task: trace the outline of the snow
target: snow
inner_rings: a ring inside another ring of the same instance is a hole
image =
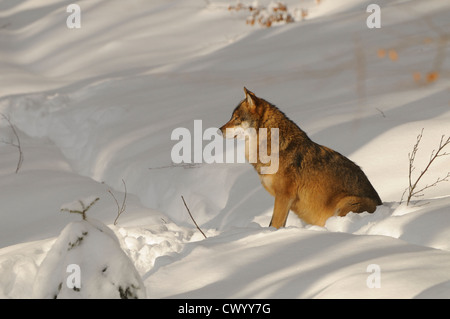
[[[245,24],[250,12],[228,10],[229,1],[174,0],[130,1],[108,0],[81,1],[81,29],[67,29],[66,4],[53,0],[13,2],[0,0],[0,111],[8,117],[19,134],[24,160],[17,174],[18,148],[0,142],[0,298],[54,297],[61,282],[66,283],[68,264],[80,265],[82,291],[69,290],[63,283],[58,297],[93,297],[120,298],[119,282],[141,287],[136,296],[150,298],[450,298],[450,182],[444,182],[426,190],[408,206],[399,202],[408,183],[408,156],[422,128],[424,133],[416,158],[414,177],[424,168],[442,135],[449,136],[450,113],[448,39],[450,4],[440,0],[376,1],[381,8],[381,29],[368,29],[366,25],[368,0],[285,1],[291,13],[307,9],[308,15],[291,23],[267,27]],[[184,166],[172,163],[173,129],[183,127],[194,133],[194,120],[201,120],[203,129],[222,126],[243,96],[244,86],[278,106],[317,142],[337,150],[361,166],[384,202],[373,214],[364,213],[330,218],[324,227],[307,225],[291,213],[285,229],[268,228],[274,200],[262,187],[250,164],[193,163]],[[428,184],[449,172],[449,157],[441,156],[432,165],[421,183]],[[10,142],[15,138],[8,122],[0,118],[0,141]],[[80,210],[79,200],[87,204],[100,198],[86,213],[86,221],[81,215],[61,212],[61,208]],[[70,254],[66,245],[81,233],[93,234]],[[126,193],[122,180],[127,184],[126,210],[113,225],[118,209],[111,192],[120,204]],[[182,196],[207,239],[196,229],[183,203]],[[109,265],[111,277],[101,276],[102,265]],[[273,7],[271,1],[259,1],[260,6]]]

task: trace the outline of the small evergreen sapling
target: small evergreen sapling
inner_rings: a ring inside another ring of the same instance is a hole
[[[146,298],[146,289],[141,277],[133,263],[121,247],[120,242],[114,231],[101,222],[86,216],[86,212],[100,199],[96,197],[90,197],[61,206],[61,211],[82,215],[82,220],[69,223],[63,230],[41,264],[37,273],[33,289],[33,298],[108,298],[127,299]]]

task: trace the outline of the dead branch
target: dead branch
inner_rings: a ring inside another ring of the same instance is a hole
[[[100,198],[96,197],[89,205],[86,206],[84,202],[82,200],[78,200],[78,201],[80,204],[81,208],[80,210],[76,210],[65,208],[61,208],[61,212],[65,212],[72,213],[81,214],[84,221],[86,218],[86,213]]]
[[[23,153],[22,151],[20,139],[16,130],[14,126],[11,122],[9,118],[9,117],[2,113],[0,113],[0,114],[8,123],[17,141],[17,143],[12,142],[2,141],[5,144],[10,145],[17,148],[19,153],[19,157],[15,173],[17,174],[22,165],[23,161]]]
[[[122,178],[122,180],[124,187],[125,192],[124,193],[124,197],[122,203],[122,205],[120,206],[117,199],[110,189],[108,191],[111,195],[113,198],[117,206],[118,211],[117,214],[117,215],[114,221],[114,225],[118,224],[117,223],[117,221],[121,214],[125,211],[126,207],[127,191],[127,189],[125,181]]]
[[[187,169],[198,168],[203,164],[201,163],[178,163],[180,164],[172,163],[174,164],[164,166],[152,167],[148,168],[149,170],[154,169],[164,169],[171,168],[182,167],[183,169]]]
[[[383,118],[386,118],[386,115],[385,114],[381,109],[377,108],[375,109],[381,114]]]
[[[201,232],[205,239],[208,237],[204,234],[204,233],[200,228],[193,217],[185,201],[183,196],[181,196],[181,197],[186,208],[189,214],[197,229]]]
[[[409,173],[408,177],[409,181],[409,186],[405,190],[402,196],[401,203],[404,196],[408,191],[407,204],[408,206],[412,197],[422,197],[425,190],[429,188],[433,187],[440,183],[445,181],[449,181],[450,175],[449,171],[446,176],[442,177],[438,177],[433,183],[427,184],[423,187],[419,189],[417,188],[418,184],[436,158],[444,156],[450,155],[450,153],[445,152],[441,153],[446,146],[450,144],[450,136],[445,140],[445,135],[442,135],[439,145],[437,149],[432,151],[429,161],[425,168],[421,172],[418,176],[416,180],[413,182],[412,172],[415,170],[414,163],[416,156],[423,134],[423,128],[421,132],[417,137],[416,142],[411,153],[408,154],[409,158]]]

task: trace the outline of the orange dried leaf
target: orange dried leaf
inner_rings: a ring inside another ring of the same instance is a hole
[[[386,55],[386,50],[384,49],[378,49],[377,54],[379,58],[384,58]]]
[[[287,6],[281,3],[278,3],[278,10],[281,11],[286,12],[287,10]]]
[[[398,55],[397,51],[396,51],[392,49],[388,51],[388,53],[390,60],[395,61],[398,59]]]
[[[434,71],[427,74],[427,82],[430,83],[435,82],[439,77],[439,73],[436,71]]]
[[[301,15],[302,19],[306,18],[308,15],[308,10],[304,9],[301,9]]]

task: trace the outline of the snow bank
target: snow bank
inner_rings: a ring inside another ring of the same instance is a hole
[[[417,205],[407,206],[404,204],[392,203],[379,208],[375,214],[367,214],[369,213],[357,214],[351,213],[345,218],[333,217],[328,220],[325,227],[329,230],[357,234],[380,235],[398,238],[410,243],[446,251],[450,251],[450,226],[447,222],[448,218],[450,200],[450,196],[441,198],[431,199],[417,203]]]
[[[416,297],[428,290],[430,296],[440,283],[450,280],[450,257],[448,252],[412,245],[386,236],[356,236],[348,234],[293,228],[289,228],[278,231],[257,228],[236,230],[215,238],[194,244],[189,244],[176,260],[153,271],[144,282],[153,287],[150,297],[203,298],[210,296],[217,298],[408,298]],[[381,276],[379,288],[371,286],[372,265],[379,267]],[[438,297],[450,297],[450,291],[441,292]]]

